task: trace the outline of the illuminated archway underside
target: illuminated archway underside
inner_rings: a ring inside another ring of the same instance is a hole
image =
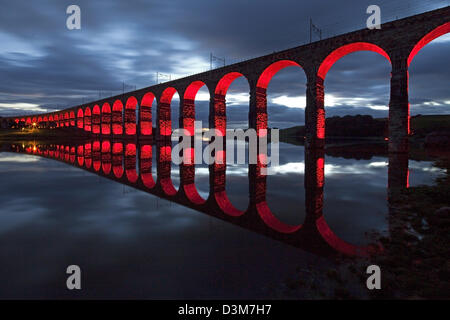
[[[214,126],[216,134],[225,137],[226,133],[226,103],[225,96],[232,82],[238,78],[243,77],[243,74],[236,72],[231,72],[222,77],[218,83],[214,91]],[[224,160],[222,164],[214,162],[213,167],[214,183],[214,193],[215,201],[222,211],[231,216],[237,217],[243,215],[245,211],[241,211],[234,206],[229,199],[225,189],[226,177],[226,164]],[[225,150],[216,155],[216,158],[226,159],[226,152]]]
[[[183,154],[183,158],[188,157],[190,165],[183,162],[180,167],[181,178],[184,183],[182,185],[186,195],[190,201],[196,204],[203,204],[206,200],[201,197],[195,184],[195,150],[192,148],[186,151],[187,155]],[[183,128],[189,136],[194,136],[195,126],[194,126],[196,117],[195,104],[195,99],[199,90],[206,84],[201,81],[195,81],[187,87],[183,98],[182,115],[182,120]]]
[[[261,134],[259,130],[267,130],[268,123],[267,106],[267,99],[266,90],[272,79],[279,71],[288,67],[297,67],[302,68],[297,62],[289,60],[282,60],[271,64],[263,71],[257,82],[256,101],[256,127],[258,135],[262,136],[266,134],[266,131]],[[258,161],[257,174],[257,185],[255,189],[258,194],[254,195],[257,200],[256,209],[259,215],[266,224],[276,231],[283,233],[292,233],[297,231],[303,226],[299,225],[296,226],[287,224],[279,220],[272,211],[266,200],[266,176],[260,175],[260,170],[264,167],[261,162],[261,158],[265,157],[264,153],[257,156]],[[259,190],[264,190],[264,192],[259,192]]]
[[[159,147],[159,154],[158,177],[163,191],[169,196],[174,196],[178,193],[171,178],[171,165],[172,161],[171,156],[172,146],[170,138],[172,133],[171,110],[171,104],[173,97],[177,92],[175,88],[171,87],[167,87],[162,93],[158,107],[158,113],[159,123],[158,123],[160,130],[159,135],[164,139],[163,143]]]
[[[414,47],[409,55],[408,60],[408,66],[410,65],[412,61],[419,51],[429,43],[439,37],[444,35],[448,33],[450,33],[450,22],[448,22],[438,27],[423,37]]]

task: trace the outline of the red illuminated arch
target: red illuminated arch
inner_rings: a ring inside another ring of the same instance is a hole
[[[183,150],[187,153],[190,160],[189,163],[182,163],[180,168],[181,174],[181,180],[183,185],[184,193],[190,201],[196,204],[201,204],[206,201],[200,195],[195,185],[195,153],[193,147],[187,150]],[[195,116],[195,98],[198,92],[206,84],[201,81],[194,81],[186,88],[183,99],[182,114],[183,127],[191,137],[194,135],[195,127],[194,128]]]
[[[85,143],[84,148],[84,163],[86,168],[90,169],[92,165],[92,145],[89,141],[88,143]]]
[[[238,78],[244,76],[240,73],[236,72],[231,72],[222,77],[215,88],[214,95],[214,127],[217,135],[226,136],[226,107],[225,96],[232,82]],[[213,163],[214,185],[214,197],[217,204],[223,212],[231,216],[241,216],[244,212],[234,207],[228,197],[225,189],[226,173],[226,163],[225,162],[221,164],[217,163]],[[226,151],[222,151],[219,156],[223,159],[226,159]],[[216,154],[216,158],[218,158],[219,154]]]
[[[270,82],[274,75],[284,68],[292,66],[301,67],[298,63],[290,60],[281,60],[273,63],[265,69],[259,78],[257,83],[257,87],[265,89],[267,89],[268,86]]]
[[[315,87],[317,99],[316,103],[317,107],[316,122],[317,129],[316,133],[316,137],[323,140],[325,137],[325,120],[324,97],[323,85],[327,74],[331,67],[341,58],[351,53],[361,51],[372,51],[384,56],[391,64],[391,59],[384,49],[374,44],[365,42],[357,42],[345,45],[344,45],[336,49],[327,56],[322,62],[317,73],[317,82]]]
[[[170,137],[172,131],[171,114],[171,102],[174,95],[177,92],[175,88],[169,87],[164,90],[160,99],[159,110],[159,125],[160,135],[163,136]]]
[[[123,114],[122,116],[123,109],[123,105],[121,101],[120,100],[116,100],[113,105],[112,112],[112,131],[114,135],[122,135],[123,133]]]
[[[102,169],[104,173],[108,175],[111,171],[111,166],[112,168],[111,161],[111,145],[110,141],[106,140],[105,139],[102,143],[101,149],[102,157]]]
[[[136,133],[136,109],[138,102],[136,98],[132,96],[127,99],[125,107],[125,134],[128,135],[135,135]]]
[[[54,121],[53,115],[50,115],[49,118],[50,123],[51,122]],[[30,121],[31,123],[31,120]]]
[[[349,243],[338,237],[331,229],[328,225],[323,214],[316,221],[316,226],[318,231],[324,240],[334,249],[349,256],[361,256],[366,257],[375,254],[382,253],[383,249],[381,245],[376,245],[360,246]]]
[[[88,132],[90,132],[92,130],[91,123],[91,114],[92,116],[91,109],[88,107],[86,107],[84,111],[84,130]]]
[[[29,125],[33,124],[32,123],[32,120],[29,116],[26,120],[26,124]]]
[[[173,196],[177,194],[177,191],[174,186],[171,177],[171,163],[172,165],[171,156],[172,149],[171,145],[160,145],[158,151],[159,149],[158,172],[158,177],[161,188],[165,194],[169,196]]]
[[[152,105],[155,98],[154,94],[150,92],[149,92],[144,95],[144,96],[141,102],[140,109],[139,117],[141,118],[139,119],[140,125],[140,134],[143,135],[151,135],[152,133]]]
[[[60,127],[64,127],[65,126],[64,115],[63,113],[59,113],[59,121]]]
[[[227,74],[223,77],[221,79],[217,85],[215,90],[215,94],[225,96],[231,83],[238,78],[243,76],[241,73],[237,72],[232,72]]]
[[[125,169],[127,180],[133,183],[134,183],[138,180],[138,176],[136,168],[136,144],[132,143],[130,143],[126,145],[125,150]]]
[[[92,151],[93,167],[96,172],[97,172],[100,170],[101,166],[101,146],[100,141],[97,140],[92,143]]]
[[[64,114],[64,118],[65,122],[64,120],[65,127],[69,127],[70,123],[69,114],[70,113],[66,112]]]
[[[320,79],[325,80],[326,75],[330,69],[334,64],[336,62],[343,57],[351,53],[361,51],[372,51],[378,53],[384,57],[391,63],[391,59],[384,49],[374,44],[363,42],[357,42],[342,46],[330,53],[323,61],[320,66],[317,74]]]
[[[122,177],[124,172],[123,165],[123,144],[121,143],[113,143],[112,152],[112,167],[113,173],[116,178],[120,178]]]
[[[141,179],[144,185],[148,188],[152,188],[155,186],[155,182],[152,175],[152,145],[143,145],[142,147],[141,145],[140,158],[140,173]]]
[[[83,145],[79,145],[77,148],[77,162],[80,167],[83,166],[84,162],[84,147]]]
[[[201,81],[195,81],[188,86],[185,91],[184,96],[184,101],[182,113],[183,113],[183,128],[187,130],[192,137],[194,134],[195,110],[195,98],[198,92],[206,84]]]
[[[257,82],[256,95],[257,95],[256,102],[256,128],[258,136],[265,136],[267,133],[268,118],[267,111],[267,95],[266,91],[269,84],[274,75],[283,69],[289,67],[293,66],[302,68],[298,63],[290,60],[280,60],[269,65],[262,73]]]
[[[100,107],[97,105],[96,104],[93,108],[92,113],[92,133],[97,134],[101,133],[100,132],[101,119],[100,116]]]
[[[111,108],[109,104],[110,103],[104,103],[102,107],[101,114],[101,133],[104,135],[110,135],[111,133]]]
[[[84,127],[84,113],[82,108],[80,108],[79,110],[78,108],[77,115],[77,126],[79,129],[83,129]]]
[[[76,155],[76,151],[75,146],[72,146],[70,149],[70,163],[72,163],[72,165],[75,161]]]
[[[54,114],[53,118],[56,124],[56,127],[60,127],[59,119],[59,115],[58,114]],[[32,121],[33,121],[34,124],[36,121],[34,117]]]
[[[438,27],[426,35],[415,45],[410,54],[408,58],[408,66],[409,66],[414,58],[421,49],[426,45],[435,39],[445,34],[450,32],[450,22],[448,22]]]
[[[64,160],[65,162],[69,162],[70,158],[70,148],[69,146],[65,146],[64,149]]]
[[[70,127],[75,127],[75,113],[72,109],[69,114],[70,123]]]

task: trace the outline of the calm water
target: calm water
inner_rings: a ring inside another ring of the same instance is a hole
[[[298,268],[312,265],[319,273],[332,263],[330,259],[301,248],[223,220],[96,174],[108,169],[94,154],[90,171],[63,162],[79,162],[75,154],[65,153],[62,160],[55,160],[38,155],[31,145],[16,145],[15,149],[30,153],[5,152],[12,147],[3,144],[0,157],[0,298],[67,298],[71,297],[100,298],[272,298],[274,288],[278,288]],[[350,244],[363,246],[369,243],[367,233],[373,232],[388,233],[387,216],[388,157],[375,156],[368,160],[348,159],[324,155],[323,215],[328,225],[337,237]],[[303,224],[307,215],[305,199],[305,155],[304,147],[285,144],[280,144],[280,164],[275,170],[277,174],[267,177],[267,204],[279,221],[291,225]],[[238,209],[245,210],[249,202],[249,182],[247,165],[227,167],[226,190],[231,203]],[[409,185],[430,184],[444,171],[433,167],[432,162],[409,160]],[[82,290],[75,292],[66,289],[66,267],[72,264],[80,265],[82,272]],[[207,166],[198,166],[195,181],[200,195],[205,199],[209,193],[209,172]],[[134,163],[121,158],[103,161],[117,165],[123,164],[126,168],[139,174],[142,168]],[[172,178],[175,189],[181,184],[178,168],[172,168]],[[156,151],[153,145],[153,164],[150,170],[156,180]],[[88,165],[84,158],[82,167]]]

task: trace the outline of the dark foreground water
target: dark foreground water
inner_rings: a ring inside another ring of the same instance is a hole
[[[23,153],[5,152],[11,147],[3,144],[0,156],[0,298],[173,298],[190,299],[205,298],[282,298],[286,280],[300,269],[313,269],[318,275],[335,262],[331,259],[219,219],[66,163],[40,156],[32,145],[14,146]],[[369,243],[368,234],[372,232],[388,233],[388,156],[374,156],[366,160],[326,156],[324,160],[325,181],[323,192],[323,217],[336,236],[347,243],[363,246]],[[303,224],[306,215],[305,190],[305,157],[303,147],[286,144],[280,144],[280,165],[275,169],[276,175],[267,177],[267,203],[279,221],[292,225]],[[228,167],[226,191],[235,208],[243,210],[248,206],[249,183],[247,165]],[[409,160],[409,185],[430,184],[444,171],[434,167],[430,161]],[[75,264],[82,269],[82,291],[69,291],[66,287],[66,267]],[[200,195],[206,198],[209,192],[209,172],[206,166],[196,168],[196,182]],[[179,186],[179,172],[175,167],[171,172],[175,188]],[[78,159],[70,151],[65,155],[67,162],[76,163]],[[156,164],[153,160],[152,172],[156,180]],[[100,163],[88,165],[106,170]],[[302,297],[309,297],[306,288]]]

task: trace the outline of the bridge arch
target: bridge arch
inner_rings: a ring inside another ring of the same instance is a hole
[[[314,119],[314,124],[310,122],[310,128],[313,124],[315,128],[314,136],[321,141],[324,141],[325,137],[325,128],[324,83],[327,74],[333,65],[339,60],[350,53],[362,51],[371,51],[379,54],[384,57],[392,64],[391,59],[387,52],[379,46],[372,43],[364,42],[355,42],[341,46],[327,55],[321,63],[316,76],[315,82],[313,84],[315,110]]]
[[[226,150],[225,149],[221,152],[216,154],[216,158],[220,158],[223,159],[222,163],[215,162],[211,167],[210,172],[210,180],[212,185],[210,185],[210,196],[214,197],[215,201],[221,210],[226,214],[232,216],[239,216],[244,214],[245,210],[241,210],[235,207],[229,198],[226,189],[226,171],[227,167],[226,158]],[[227,127],[227,116],[226,95],[232,83],[237,79],[242,77],[246,79],[249,87],[248,79],[241,72],[230,72],[222,77],[217,84],[214,90],[213,125],[214,126],[215,134],[221,136],[225,139]]]
[[[160,98],[158,109],[159,127],[159,133],[161,136],[170,137],[172,132],[171,113],[171,102],[174,96],[177,91],[174,87],[167,87],[163,92]]]
[[[71,127],[75,127],[75,114],[74,110],[72,110],[69,112],[70,126]]]
[[[83,129],[84,127],[84,113],[82,108],[79,108],[77,112],[77,128],[79,129]],[[58,116],[55,116],[56,121],[57,120],[56,117]]]
[[[70,125],[70,123],[69,112],[65,112],[64,115],[64,123],[65,127],[69,127]]]
[[[186,131],[187,134],[192,137],[195,133],[195,128],[194,124],[196,120],[195,98],[200,89],[207,85],[202,81],[194,81],[186,88],[183,97],[183,102],[181,115],[182,119],[182,126]],[[195,181],[195,173],[196,169],[195,160],[195,152],[193,147],[187,151],[189,159],[189,163],[182,163],[180,168],[181,176],[181,182],[183,186],[184,192],[187,197],[192,203],[201,204],[206,201],[198,192]],[[199,148],[202,148],[202,155],[203,153],[203,143],[201,142]],[[184,158],[187,155],[183,155]]]
[[[330,69],[334,64],[336,62],[343,57],[351,53],[361,51],[370,51],[375,52],[381,55],[387,59],[391,64],[391,58],[384,49],[377,45],[371,43],[365,42],[357,42],[353,43],[347,44],[338,48],[333,51],[322,61],[317,73],[317,75],[321,80],[325,80],[327,74]]]
[[[165,194],[171,196],[177,194],[177,189],[173,182],[172,172],[176,172],[176,168],[172,161],[171,155],[172,149],[172,143],[170,139],[172,133],[171,104],[173,98],[177,91],[174,87],[168,87],[162,92],[158,106],[158,116],[159,134],[163,141],[158,147],[158,154],[159,158],[158,169],[158,178],[162,189]]]
[[[151,135],[153,134],[152,113],[152,107],[153,103],[155,100],[155,95],[151,92],[147,92],[143,97],[141,101],[139,113],[140,133],[140,135],[145,135],[143,136]]]
[[[138,103],[137,99],[133,96],[132,96],[127,99],[125,107],[125,134],[128,135],[136,135],[136,109],[138,105]]]
[[[76,153],[76,151],[75,146],[71,146],[70,148],[69,157],[70,163],[73,164],[75,163]]]
[[[93,167],[96,172],[100,172],[99,171],[101,167],[101,144],[99,140],[96,140],[92,142],[92,151]]]
[[[438,114],[446,111],[440,108],[445,108],[448,104],[445,98],[441,100],[444,96],[438,98],[436,90],[440,86],[436,86],[435,83],[445,83],[446,79],[439,78],[438,74],[448,72],[448,61],[443,61],[437,65],[433,63],[442,56],[448,57],[448,47],[446,43],[450,38],[450,21],[435,28],[427,33],[417,42],[409,53],[407,63],[406,83],[407,89],[406,93],[408,98],[408,126],[407,130],[408,134],[415,134],[414,130],[410,129],[412,119],[419,114]],[[445,43],[439,43],[438,38],[447,35],[446,39],[443,39]],[[425,74],[419,70],[426,68],[428,72]],[[438,68],[438,73],[433,69]]]
[[[82,167],[84,163],[84,146],[85,145],[81,144],[77,146],[77,162],[80,167]]]
[[[265,89],[267,89],[268,86],[274,75],[283,69],[287,67],[294,66],[302,68],[299,63],[296,62],[291,60],[280,60],[271,64],[267,67],[264,70],[259,77],[257,83],[257,87]]]
[[[133,183],[137,182],[138,178],[139,178],[136,166],[137,162],[136,160],[137,152],[136,144],[134,143],[128,143],[125,147],[125,171],[127,179],[129,182]]]
[[[101,114],[101,131],[102,135],[110,135],[111,133],[111,108],[109,104],[110,103],[105,102],[102,107]]]
[[[123,133],[123,104],[121,100],[116,100],[113,105],[112,110],[112,131],[114,135],[122,135]]]
[[[112,159],[111,152],[111,144],[109,140],[103,140],[101,146],[101,158],[102,170],[104,174],[109,175],[111,171],[112,166],[111,159]]]
[[[101,116],[100,108],[99,105],[95,104],[92,110],[92,133],[95,134],[100,134]]]
[[[92,128],[91,123],[91,119],[92,113],[90,107],[86,107],[84,111],[84,130],[88,132],[91,132]]]
[[[113,173],[116,178],[120,178],[122,177],[124,172],[123,163],[123,143],[121,142],[114,142],[112,148],[112,169]]]
[[[297,231],[302,226],[298,224],[304,220],[303,212],[296,210],[286,210],[286,208],[291,208],[296,207],[299,200],[298,195],[292,198],[286,197],[280,198],[278,186],[281,184],[288,188],[298,188],[297,181],[293,184],[287,181],[284,173],[277,173],[269,176],[261,174],[261,170],[267,170],[265,165],[260,161],[267,160],[268,154],[260,151],[258,155],[258,163],[255,167],[254,178],[252,181],[255,185],[251,190],[258,214],[265,223],[271,228],[281,233],[292,233]],[[306,88],[306,74],[303,68],[298,62],[291,60],[279,60],[272,63],[265,68],[260,75],[257,81],[254,101],[255,107],[255,113],[254,118],[256,121],[255,125],[259,136],[266,136],[268,127],[282,127],[286,124],[279,122],[274,126],[275,122],[271,125],[269,121],[272,113],[268,111],[269,92],[273,90],[277,83],[276,75],[279,74],[278,77],[289,76],[296,79],[295,83],[303,84],[305,86],[303,91],[298,91],[296,86],[297,97],[301,96],[304,102],[297,103],[292,96],[287,96],[286,91],[289,89],[283,85],[283,94],[277,96],[278,100],[272,97],[271,102],[271,106],[275,104],[277,108],[284,106],[289,113],[289,122],[294,120],[294,117],[298,114],[298,122],[296,125],[300,124],[306,103],[306,100],[304,96]],[[303,160],[301,156],[291,152],[287,152],[283,159],[287,163],[280,163],[280,165],[288,165],[299,163]],[[298,178],[302,178],[302,172],[293,172],[291,176],[298,174]],[[278,205],[282,199],[283,205]],[[281,121],[279,115],[276,120]],[[293,111],[298,109],[298,113]],[[295,106],[296,109],[291,109]],[[284,147],[283,144],[279,147]]]
[[[450,22],[447,22],[428,33],[422,38],[419,41],[413,48],[410,53],[408,57],[408,66],[410,65],[412,61],[419,51],[429,43],[435,39],[450,32]]]
[[[90,169],[92,166],[92,143],[90,142],[86,142],[84,145],[84,166],[88,169]]]
[[[155,185],[155,181],[152,174],[153,160],[153,150],[151,149],[154,147],[150,144],[141,145],[139,157],[140,156],[139,166],[140,164],[140,174],[141,180],[145,187],[152,189]]]

